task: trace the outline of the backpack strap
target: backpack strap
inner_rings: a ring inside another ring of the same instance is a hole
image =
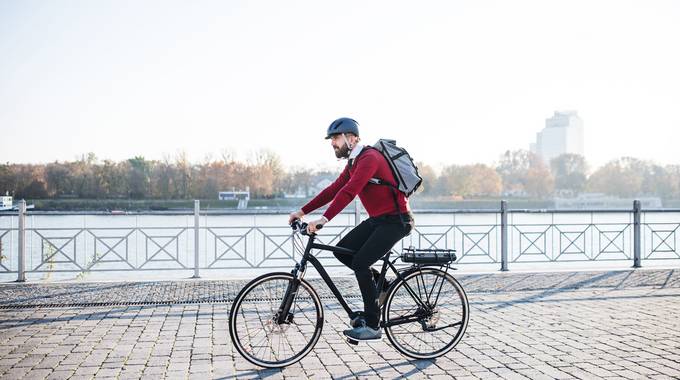
[[[383,180],[379,178],[371,178],[368,183],[379,185],[383,185],[389,187],[393,196],[394,205],[397,212],[403,225],[407,222],[404,220],[399,208],[398,202],[398,198],[397,194],[398,188],[390,182]]]
[[[348,160],[348,162],[347,166],[351,169],[355,160],[359,158],[360,156],[366,152],[368,148],[374,149],[376,149],[370,146],[363,146],[362,150],[359,153],[356,157],[350,160]],[[350,177],[349,174],[349,170],[346,178],[348,181]]]
[[[389,187],[393,196],[394,205],[397,212],[403,225],[407,224],[406,222],[401,214],[398,203],[398,198],[397,193],[398,189],[395,185],[390,182],[380,178],[374,177],[370,178],[368,182],[375,185],[383,185]],[[371,146],[364,146],[362,150],[352,161],[347,163],[350,169],[351,169],[354,160],[358,158],[365,152],[369,149],[377,149]],[[349,180],[349,170],[346,178]]]

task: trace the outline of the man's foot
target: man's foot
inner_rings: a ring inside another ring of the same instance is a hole
[[[358,341],[362,341],[381,340],[381,329],[375,329],[366,325],[365,320],[361,319],[361,323],[359,326],[352,329],[344,330],[344,335],[354,340]]]

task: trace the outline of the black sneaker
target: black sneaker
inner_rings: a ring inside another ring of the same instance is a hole
[[[343,334],[352,339],[357,341],[361,341],[380,340],[382,336],[379,328],[377,329],[367,326],[364,319],[361,319],[361,324],[353,329],[344,330]]]

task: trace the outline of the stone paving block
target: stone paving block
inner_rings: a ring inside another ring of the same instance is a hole
[[[75,371],[75,375],[78,376],[92,376],[98,372],[100,367],[96,367],[92,366],[94,367],[80,367]]]
[[[13,367],[7,371],[2,374],[3,379],[4,378],[11,379],[20,379],[24,378],[27,373],[31,370],[30,367]]]
[[[188,372],[182,371],[169,371],[165,373],[165,378],[169,380],[172,379],[174,380],[185,379],[188,377]],[[227,375],[223,377],[231,376],[231,374]]]
[[[664,365],[658,365],[660,366],[654,368],[657,372],[670,377],[675,378],[680,378],[680,369],[677,368],[679,367],[671,367]]]
[[[318,358],[314,357],[305,357],[301,362],[302,367],[306,370],[314,370],[322,368],[324,368],[325,364]]]
[[[22,378],[31,379],[44,379],[48,377],[53,371],[54,370],[48,369],[30,369],[32,370],[26,372],[25,374],[20,377],[16,377],[16,379]],[[12,375],[7,375],[7,378],[11,378]]]
[[[1,359],[0,357],[0,367],[11,367],[20,362],[23,359],[20,357],[14,357],[10,358],[6,357],[2,357]]]
[[[657,375],[652,375],[648,378],[650,379],[655,380],[678,380],[675,378],[673,378],[669,376],[660,374],[655,374]]]
[[[75,373],[75,371],[69,370],[56,370],[52,372],[47,376],[47,380],[63,380],[70,379],[73,374]]]
[[[167,366],[169,362],[169,357],[152,357],[146,364],[147,367],[167,367]]]
[[[126,358],[125,363],[127,365],[144,365],[147,363],[148,359],[145,357],[131,357],[127,359]]]
[[[166,368],[164,367],[145,367],[143,371],[143,375],[145,376],[159,378],[166,372]]]
[[[511,369],[507,368],[494,368],[490,370],[500,378],[510,380],[524,380],[528,379],[527,377]]]
[[[95,373],[95,377],[116,377],[121,372],[121,368],[101,368]]]
[[[324,367],[326,371],[330,373],[332,376],[336,377],[344,375],[350,372],[351,372],[348,366],[344,365],[325,365]]]

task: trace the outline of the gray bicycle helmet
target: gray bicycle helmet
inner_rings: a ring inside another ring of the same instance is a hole
[[[351,133],[359,137],[359,131],[358,129],[359,125],[354,119],[342,117],[332,122],[330,126],[328,127],[326,139],[330,139],[332,135],[344,133]]]

